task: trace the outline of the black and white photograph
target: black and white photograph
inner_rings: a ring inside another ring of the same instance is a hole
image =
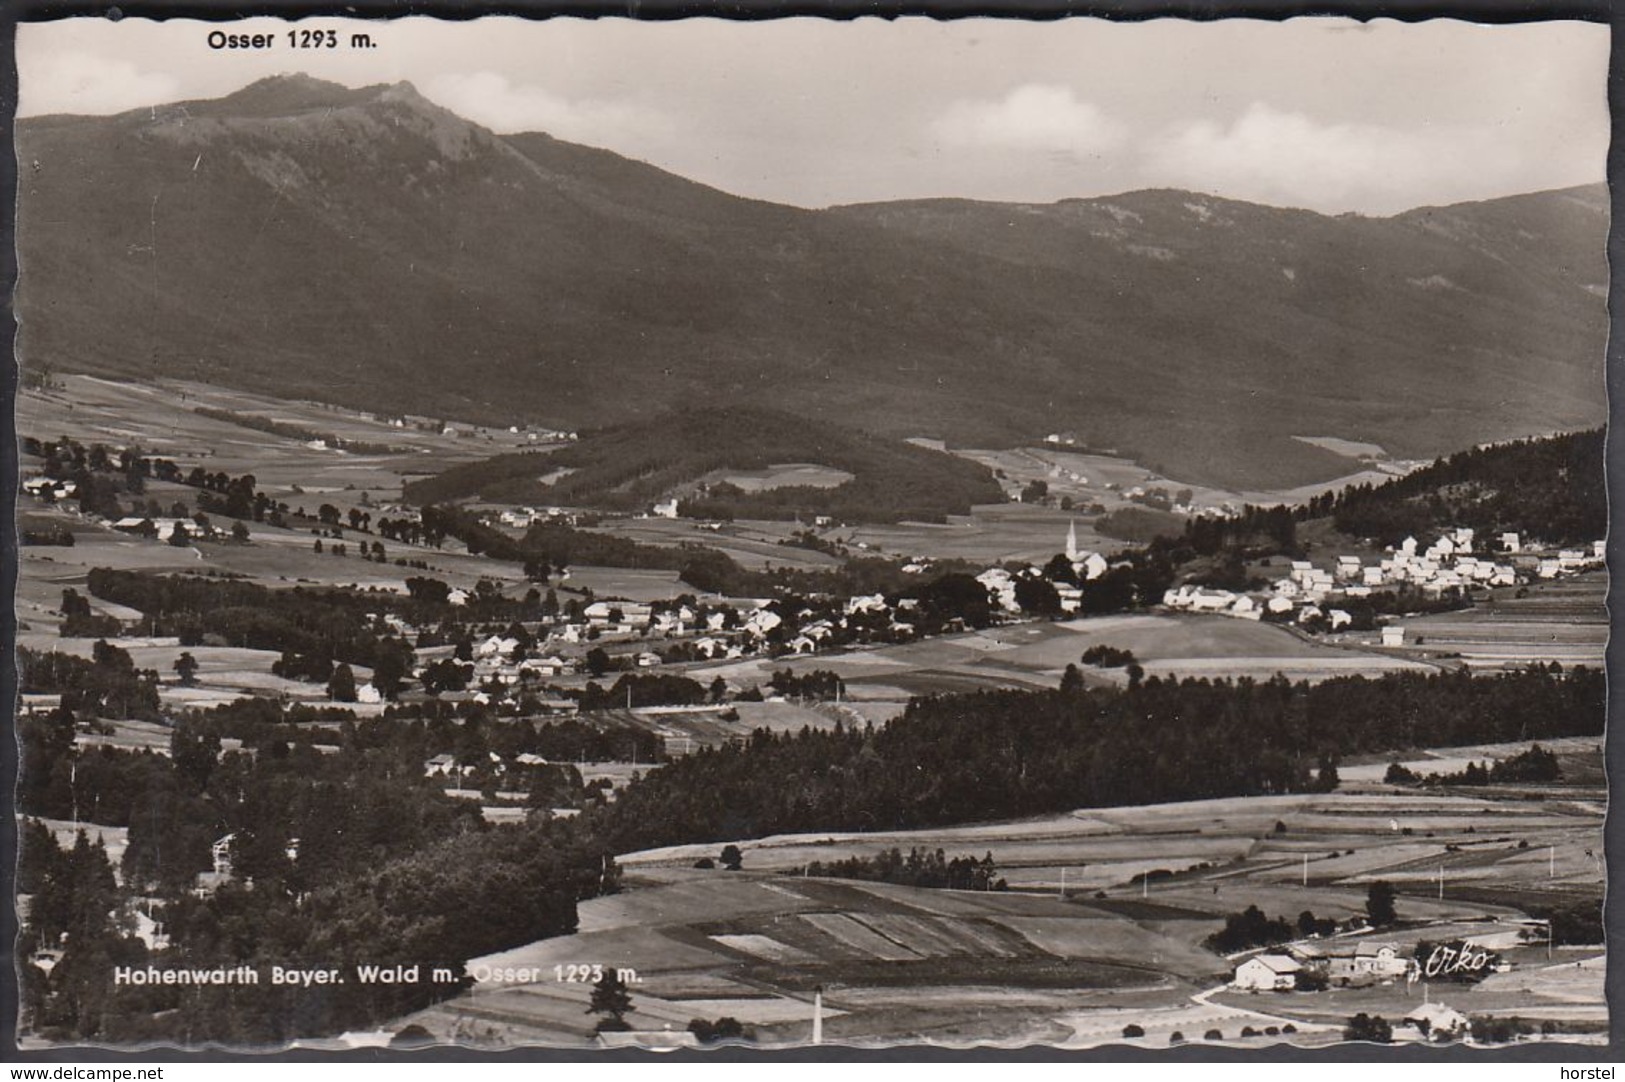
[[[16,830],[16,1049],[640,1051],[1134,1049],[1543,1048],[1557,1058],[1606,1047],[1605,854],[1609,25],[1575,20],[827,18],[144,19],[26,21],[16,27]]]

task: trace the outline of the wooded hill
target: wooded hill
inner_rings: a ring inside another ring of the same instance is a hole
[[[20,357],[22,367],[140,378],[172,376],[386,412],[579,430],[685,409],[786,405],[807,421],[835,422],[894,438],[935,437],[970,446],[1015,447],[1067,430],[1092,447],[1114,448],[1185,482],[1271,490],[1351,473],[1354,461],[1294,438],[1305,435],[1373,441],[1400,458],[1430,458],[1462,447],[1602,421],[1608,198],[1603,185],[1411,211],[1391,217],[1329,216],[1178,191],[1143,191],[1036,206],[934,199],[812,211],[735,197],[624,157],[535,134],[498,135],[431,103],[406,84],[353,89],[294,75],[267,79],[227,96],[100,117],[37,116],[17,122]]]
[[[1351,486],[1332,497],[1312,502],[1305,511],[1312,516],[1330,514],[1341,532],[1394,545],[1410,534],[1420,538],[1448,526],[1471,527],[1486,541],[1503,532],[1518,532],[1522,537],[1554,544],[1580,544],[1603,538],[1608,530],[1608,509],[1604,454],[1605,430],[1596,429],[1463,451],[1380,486]]]
[[[681,510],[696,517],[778,519],[829,515],[845,522],[941,521],[949,514],[967,514],[974,503],[1003,502],[1004,493],[987,467],[952,455],[775,410],[744,407],[682,411],[588,433],[572,444],[548,453],[506,455],[462,465],[406,485],[405,498],[419,504],[441,503],[476,496],[495,502],[585,507],[624,512],[643,511],[675,491],[688,491]],[[750,493],[724,481],[708,485],[705,494],[695,492],[697,481],[721,470],[757,470],[794,462],[823,466],[850,473],[853,479],[828,488],[794,484]],[[572,471],[547,485],[539,479],[562,470]]]
[[[1461,451],[1384,484],[1351,486],[1314,498],[1301,506],[1246,507],[1238,516],[1191,519],[1178,543],[1201,555],[1244,550],[1250,555],[1298,552],[1297,527],[1308,521],[1330,519],[1340,533],[1384,546],[1395,546],[1410,535],[1424,542],[1455,526],[1474,528],[1479,546],[1498,541],[1501,532],[1518,532],[1523,542],[1582,546],[1607,535],[1608,508],[1603,429],[1597,428]]]

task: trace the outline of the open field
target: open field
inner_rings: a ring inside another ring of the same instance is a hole
[[[723,552],[746,569],[787,568],[807,569],[837,566],[841,562],[833,556],[804,548],[779,543],[801,528],[797,523],[760,520],[740,520],[716,525],[715,529],[703,529],[696,520],[653,517],[608,518],[591,530],[644,544],[673,546],[696,543]]]
[[[958,1027],[969,1040],[1002,1035],[1061,1036],[1045,1017],[1098,991],[1171,988],[1166,978],[1141,966],[1101,960],[1115,945],[1102,938],[1091,952],[1087,936],[1066,936],[1065,925],[1108,925],[1138,947],[1164,940],[1127,922],[1040,897],[977,896],[816,880],[787,880],[750,873],[690,872],[678,882],[582,903],[582,931],[470,963],[476,974],[483,967],[535,967],[548,977],[532,984],[478,985],[469,993],[407,1019],[442,1034],[478,1023],[496,1027],[480,1036],[495,1043],[581,1043],[590,1031],[585,988],[576,991],[552,979],[552,965],[588,961],[636,968],[631,1021],[636,1028],[685,1027],[690,1018],[731,1015],[753,1025],[761,1042],[804,1041],[810,1032],[812,985],[824,985],[826,1036],[833,1040],[907,1040]],[[1052,950],[1010,925],[1046,921]],[[1212,968],[1205,956],[1191,960],[1200,971]]]
[[[1130,1022],[1147,1030],[1137,1043],[1163,1048],[1176,1030],[1194,1041],[1211,1028],[1242,1044],[1241,1027],[1293,1024],[1296,1043],[1326,1043],[1358,1009],[1398,1020],[1422,996],[1401,984],[1303,994],[1241,995],[1224,989],[1232,964],[1201,946],[1227,915],[1251,905],[1292,920],[1303,909],[1342,920],[1363,913],[1368,882],[1383,877],[1398,886],[1400,923],[1381,935],[1407,953],[1423,940],[1467,936],[1500,948],[1515,968],[1472,989],[1435,983],[1432,997],[1472,1013],[1514,1014],[1584,1027],[1604,1018],[1598,949],[1569,951],[1548,965],[1544,948],[1521,945],[1533,934],[1518,904],[1601,899],[1603,875],[1586,850],[1600,851],[1602,807],[1553,786],[1537,800],[1413,793],[1377,786],[1366,790],[1088,810],[1034,820],[885,833],[821,833],[742,841],[745,872],[697,871],[693,861],[716,853],[720,842],[622,855],[624,893],[582,903],[580,932],[480,960],[482,964],[541,967],[583,960],[635,968],[635,1026],[683,1028],[688,1017],[751,1014],[760,1043],[802,1041],[809,1035],[811,986],[825,987],[826,1039],[860,1045],[925,1039],[967,1043],[1088,1045],[1116,1041]],[[580,995],[548,978],[532,985],[486,985],[411,1018],[439,1034],[475,1026],[486,1043],[577,1043],[587,1038]],[[1002,893],[933,890],[796,876],[804,863],[916,846],[978,856],[990,850],[1012,889]],[[1133,876],[1162,871],[1143,887]]]
[[[1044,688],[1057,686],[1066,664],[1079,662],[1083,652],[1098,644],[1133,650],[1148,674],[1167,676],[1251,675],[1266,679],[1280,671],[1293,679],[1320,680],[1331,676],[1429,668],[1425,662],[1318,642],[1277,626],[1213,616],[1141,614],[1082,618],[1058,623],[1028,622],[901,645],[807,656],[696,663],[686,674],[705,683],[719,675],[735,687],[765,686],[775,672],[788,668],[799,674],[818,669],[836,672],[847,685],[846,697],[857,704],[891,703],[898,710],[910,695],[989,688]],[[1085,679],[1105,683],[1126,682],[1125,670],[1083,667]]]
[[[523,583],[521,570],[515,565],[468,554],[458,542],[448,542],[441,550],[384,541],[388,556],[424,561],[429,571],[363,560],[355,553],[362,540],[374,540],[374,535],[349,533],[349,555],[333,555],[331,539],[316,553],[310,533],[253,523],[249,543],[198,542],[182,547],[131,536],[88,521],[65,509],[37,505],[31,513],[72,526],[76,541],[73,546],[25,546],[19,552],[18,617],[28,624],[36,620],[54,626],[62,589],[71,586],[82,589],[89,570],[98,566],[172,573],[204,573],[215,571],[246,576],[264,585],[338,585],[403,592],[406,576],[431,574],[455,586],[471,587],[479,578],[490,578],[512,589]],[[627,576],[646,576],[657,573],[628,571]],[[91,599],[92,607],[107,610],[106,604]]]
[[[944,524],[907,523],[845,527],[827,531],[824,536],[845,542],[850,548],[884,555],[966,560],[986,566],[1012,561],[1043,564],[1064,550],[1068,529],[1075,521],[1079,548],[1109,554],[1119,551],[1125,543],[1098,535],[1090,529],[1088,515],[1033,505],[1010,503],[973,506],[969,516],[950,516]]]
[[[312,494],[327,494],[333,503],[366,490],[377,503],[398,499],[402,478],[513,448],[521,438],[502,431],[458,426],[466,435],[454,436],[395,427],[356,411],[302,401],[269,398],[207,384],[170,380],[153,382],[113,381],[87,376],[60,376],[61,390],[20,392],[17,407],[18,433],[48,439],[66,433],[86,443],[101,441],[116,446],[140,445],[148,454],[188,461],[203,460],[212,471],[254,474],[267,494],[296,503],[295,485]],[[199,407],[249,415],[348,440],[391,447],[390,454],[352,454],[195,413]]]
[[[810,463],[786,463],[755,470],[731,469],[717,471],[700,479],[704,482],[727,482],[748,493],[755,493],[788,486],[820,488],[834,488],[854,479],[854,475],[841,469]]]

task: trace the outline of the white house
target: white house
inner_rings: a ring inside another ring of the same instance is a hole
[[[1396,625],[1382,627],[1380,634],[1381,638],[1381,645],[1385,647],[1399,647],[1404,645],[1404,627]]]
[[[764,636],[782,624],[782,618],[776,613],[767,609],[757,609],[745,622],[745,630],[755,635]]]
[[[1408,1013],[1403,1020],[1404,1024],[1415,1028],[1424,1039],[1452,1038],[1466,1033],[1471,1025],[1468,1016],[1441,1003],[1424,1003]]]
[[[874,595],[851,597],[846,603],[845,612],[850,615],[861,612],[884,612],[887,608],[883,593]],[[984,587],[988,584],[984,582]]]
[[[1357,945],[1353,958],[1352,967],[1354,974],[1388,978],[1403,976],[1410,968],[1411,960],[1404,956],[1394,942],[1362,942]]]
[[[481,658],[489,658],[509,655],[519,646],[518,639],[493,635],[476,646],[474,653]]]
[[[1232,986],[1239,989],[1254,991],[1290,991],[1296,986],[1296,974],[1304,967],[1288,955],[1274,954],[1262,954],[1250,959],[1238,966],[1233,977]]]

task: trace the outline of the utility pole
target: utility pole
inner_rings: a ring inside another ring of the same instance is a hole
[[[1061,879],[1059,895],[1059,899],[1064,901],[1066,896],[1066,867],[1061,868]]]
[[[1555,844],[1549,847],[1549,878],[1555,879]]]
[[[1442,901],[1444,897],[1444,867],[1441,863],[1439,872],[1438,893],[1438,899]]]
[[[1303,855],[1302,874],[1302,886],[1306,888],[1307,886],[1308,856],[1307,852]]]

